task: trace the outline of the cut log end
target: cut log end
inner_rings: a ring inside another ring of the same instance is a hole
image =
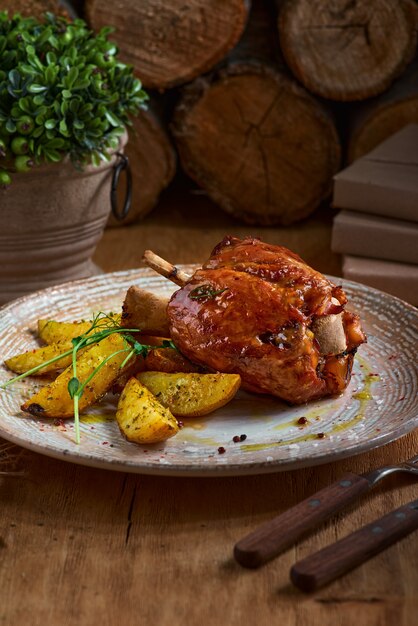
[[[44,19],[45,13],[50,12],[72,20],[78,16],[72,6],[71,2],[64,0],[2,0],[0,3],[0,10],[9,10],[9,16],[18,13],[25,17],[35,17],[39,19]]]
[[[230,0],[222,4],[217,0],[190,0],[186,3],[182,0],[140,0],[120,0],[116,3],[104,3],[100,0],[87,0],[86,11],[89,22],[96,31],[111,23],[116,29],[113,37],[119,45],[122,59],[133,64],[145,87],[156,89],[165,89],[190,80],[215,66],[238,41],[244,29],[247,17],[249,3],[245,0]]]
[[[385,107],[379,110],[376,109],[352,137],[349,145],[348,156],[348,160],[351,162],[363,156],[372,150],[389,137],[411,123],[418,124],[418,93],[417,96],[405,100]]]
[[[342,101],[359,100],[371,97],[384,91],[412,59],[416,49],[416,24],[417,8],[413,0],[357,0],[351,3],[344,0],[329,1],[319,0],[293,0],[284,4],[280,13],[278,24],[282,51],[289,66],[298,79],[311,91],[323,97]]]
[[[330,192],[332,177],[338,169],[340,158],[340,146],[333,122],[323,107],[293,81],[264,64],[239,62],[230,66],[209,80],[199,79],[184,90],[184,96],[176,110],[172,126],[183,168],[224,209],[249,223],[267,225],[276,223],[286,225],[308,216]]]
[[[348,160],[353,161],[368,153],[393,134],[410,124],[418,124],[418,58],[416,58],[397,81],[387,91],[376,98],[359,104],[351,109],[349,116],[350,136],[348,151]]]

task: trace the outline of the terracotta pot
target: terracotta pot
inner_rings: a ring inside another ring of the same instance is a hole
[[[102,235],[111,210],[110,192],[114,167],[119,158],[115,151],[110,162],[104,162],[98,167],[89,165],[82,171],[76,170],[68,159],[60,163],[39,166],[27,173],[14,174],[12,183],[9,188],[0,191],[0,303],[5,302],[38,289],[78,278],[88,277],[101,271],[92,263],[91,258]],[[123,150],[127,136],[121,138],[118,151]]]

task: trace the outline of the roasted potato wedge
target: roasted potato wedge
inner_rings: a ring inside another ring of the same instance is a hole
[[[163,441],[175,435],[179,431],[179,426],[175,417],[171,414],[170,410],[161,405],[150,391],[135,378],[131,378],[126,385],[121,395],[118,405],[116,417],[120,430],[127,440],[133,442],[141,444],[148,444]]]
[[[128,290],[126,294],[122,309],[123,311],[121,324],[126,328],[138,328],[142,333],[150,335],[163,336],[165,337],[170,335],[167,315],[166,311],[169,298],[165,298],[146,291],[136,286],[132,286]]]
[[[138,373],[144,371],[146,367],[145,360],[142,356],[137,356],[132,358],[129,362],[126,367],[123,368],[119,377],[115,381],[111,388],[111,393],[120,395],[130,378],[134,377]]]
[[[91,321],[87,321],[63,322],[54,320],[42,319],[38,319],[38,337],[47,344],[50,344],[65,341],[71,341],[71,339],[82,335],[88,331],[91,327],[92,323]],[[97,324],[96,332],[102,330],[113,323],[116,324],[120,324],[121,316],[116,314],[108,314],[111,319],[105,318],[101,319]]]
[[[64,353],[73,347],[70,341],[63,341],[32,350],[12,357],[5,361],[6,366],[12,371],[18,374],[22,374],[43,363]],[[56,371],[67,367],[71,362],[71,354],[41,368],[35,375],[40,375]]]
[[[240,375],[219,373],[211,374],[187,373],[169,373],[148,371],[137,374],[137,379],[151,391],[162,405],[170,409],[173,415],[180,417],[191,417],[205,415],[225,405],[234,397],[240,386]]]
[[[171,348],[152,349],[148,354],[145,360],[146,370],[170,373],[188,373],[201,371],[201,368],[190,361],[175,349]]]
[[[72,338],[77,337],[85,333],[91,326],[91,322],[87,321],[69,322],[61,322],[53,320],[39,319],[38,322],[38,335],[41,340],[48,345],[64,341],[71,341]]]
[[[79,408],[80,412],[101,398],[111,387],[114,382],[121,374],[120,366],[126,357],[126,343],[120,335],[114,334],[107,337],[98,343],[84,351],[77,360],[77,376],[82,384],[101,363],[113,353],[118,352],[97,373],[86,387],[79,401]],[[73,402],[68,391],[68,384],[73,375],[73,367],[69,366],[51,383],[45,386],[31,398],[20,407],[35,416],[51,418],[67,418],[73,416]]]

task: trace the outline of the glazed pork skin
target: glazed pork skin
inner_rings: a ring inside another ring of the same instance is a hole
[[[240,374],[245,388],[254,392],[271,394],[289,402],[297,404],[342,392],[350,381],[353,358],[356,348],[366,340],[357,316],[344,310],[347,299],[342,289],[311,268],[297,255],[283,247],[271,245],[252,238],[226,237],[213,251],[209,259],[180,290],[174,293],[167,308],[171,337],[182,353],[193,361],[219,371]],[[327,316],[337,316],[345,334],[345,349],[335,354],[324,353],[314,331]]]

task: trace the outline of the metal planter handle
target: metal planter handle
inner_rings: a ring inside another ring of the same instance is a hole
[[[131,208],[132,196],[132,175],[128,157],[122,153],[118,152],[119,161],[115,164],[113,173],[111,189],[111,206],[113,215],[117,221],[123,221],[127,216]],[[126,171],[126,190],[124,202],[121,210],[119,210],[117,198],[117,191],[119,183],[119,179],[122,171]]]

